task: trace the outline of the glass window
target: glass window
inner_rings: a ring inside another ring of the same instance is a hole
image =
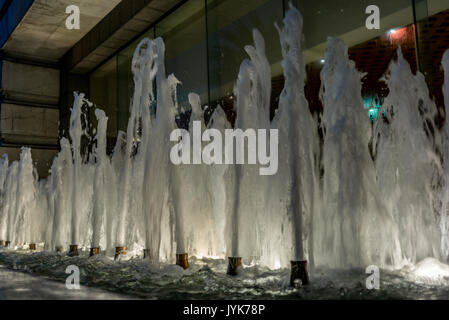
[[[299,1],[298,9],[304,17],[304,54],[306,63],[320,60],[324,55],[326,41],[328,36],[337,36],[344,40],[348,47],[351,47],[384,34],[391,29],[408,25],[413,23],[413,9],[411,0],[397,0],[393,1],[387,0],[323,0],[321,1]],[[366,19],[369,16],[364,12],[369,5],[377,5],[380,10],[380,29],[367,30],[365,23]]]
[[[90,100],[100,109],[104,110],[109,119],[108,120],[108,126],[107,133],[108,137],[116,137],[118,128],[117,105],[118,107],[117,98],[117,56],[114,56],[99,68],[91,74],[90,81]],[[94,129],[96,126],[95,116],[90,115]]]
[[[272,78],[274,79],[272,97],[278,96],[280,92],[276,92],[277,88],[282,88],[283,81],[277,81],[282,73],[281,62],[282,56],[278,34],[274,26],[275,21],[281,25],[283,17],[283,6],[282,1],[276,0],[207,0],[208,35],[209,69],[211,104],[220,103],[227,111],[229,117],[229,111],[232,107],[232,95],[241,62],[248,56],[244,50],[244,46],[253,44],[252,30],[256,28],[261,32],[265,40],[266,54],[271,66]],[[233,121],[236,115],[231,115]]]
[[[307,74],[306,95],[312,111],[320,111],[322,107],[318,97],[320,85],[320,72],[323,64],[327,38],[331,36],[336,36],[344,40],[348,48],[349,56],[356,64],[358,70],[367,74],[362,80],[362,94],[365,100],[369,102],[365,107],[370,108],[371,101],[376,98],[382,99],[388,94],[386,85],[380,79],[386,71],[391,60],[395,57],[398,45],[401,45],[404,56],[410,64],[413,72],[417,71],[416,54],[416,49],[413,10],[413,2],[409,0],[399,0],[395,1],[385,0],[325,0],[323,1],[296,1],[296,5],[304,18],[304,32],[303,48]],[[368,16],[365,9],[370,5],[377,5],[380,10],[380,29],[374,29],[368,30],[365,23]]]
[[[234,117],[232,94],[241,63],[247,56],[243,46],[253,43],[252,30],[257,27],[265,39],[267,58],[271,65],[272,79],[272,116],[284,83],[281,64],[282,57],[279,38],[273,22],[280,24],[289,5],[287,0],[189,0],[109,61],[90,75],[91,100],[105,110],[109,118],[108,135],[115,138],[118,130],[126,130],[134,85],[131,70],[132,55],[139,41],[144,37],[163,37],[166,47],[166,74],[174,73],[182,83],[178,88],[178,101],[185,111],[189,110],[188,93],[195,92],[199,94],[203,103],[214,106],[220,103],[226,111],[229,120],[233,123]],[[292,0],[293,5],[297,6],[304,18],[303,47],[307,75],[306,96],[312,111],[319,111],[322,107],[318,97],[320,85],[320,71],[323,66],[327,37],[338,36],[347,44],[350,58],[355,61],[357,69],[368,74],[362,79],[363,98],[383,97],[388,94],[385,84],[380,80],[400,46],[414,73],[419,68],[426,76],[431,94],[436,97],[437,105],[443,106],[441,91],[442,73],[439,67],[444,50],[449,47],[449,16],[449,0],[326,0],[314,1]],[[380,29],[367,30],[365,23],[367,18],[366,7],[374,4],[380,8]]]
[[[418,53],[420,69],[425,76],[429,91],[440,111],[440,115],[444,115],[444,100],[442,90],[444,76],[442,68],[440,67],[443,54],[449,47],[449,0],[422,0],[417,3],[416,15],[418,20],[416,24],[418,44]],[[441,116],[438,123],[441,127],[444,123],[444,118]]]
[[[191,108],[188,102],[188,93],[193,92],[199,94],[203,104],[208,104],[207,56],[206,43],[206,23],[204,5],[204,0],[190,0],[179,8],[165,19],[156,25],[155,29],[156,36],[163,38],[165,45],[165,62],[167,75],[173,73],[182,84],[177,91],[179,104],[187,110]]]

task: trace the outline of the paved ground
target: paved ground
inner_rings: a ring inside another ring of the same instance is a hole
[[[89,300],[104,299],[108,300],[125,299],[129,299],[129,297],[104,291],[99,289],[82,286],[79,290],[68,290],[65,285],[65,283],[55,281],[44,277],[32,275],[21,272],[8,269],[1,265],[0,266],[0,300],[55,300],[64,299],[69,300],[76,299]]]

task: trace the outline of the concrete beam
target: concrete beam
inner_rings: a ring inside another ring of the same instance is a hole
[[[45,105],[51,108],[57,107],[59,102],[59,70],[44,67],[35,65],[25,64],[4,60],[2,68],[2,90],[1,94],[5,100],[15,104],[21,104],[41,106]]]
[[[28,65],[38,66],[53,69],[58,69],[58,71],[60,67],[58,62],[51,61],[44,58],[30,57],[21,55],[18,53],[13,54],[10,52],[6,52],[2,49],[0,49],[0,60],[5,61],[6,61]]]
[[[185,1],[179,0],[134,0],[132,1],[123,1],[119,4],[99,23],[76,44],[63,58],[61,62],[63,68],[73,73],[81,74],[85,74],[93,69],[134,39],[147,29],[165,14]]]
[[[24,56],[40,58],[44,58],[50,61],[57,62],[69,49],[118,4],[121,0],[35,0],[3,47],[6,52],[14,54],[19,53]],[[68,30],[65,25],[65,21],[67,17],[66,8],[70,5],[77,5],[80,9],[81,28],[78,30]]]
[[[58,145],[58,139],[59,110],[15,105],[4,103],[2,103],[0,117],[0,127],[2,139],[10,143],[22,143],[50,145]]]

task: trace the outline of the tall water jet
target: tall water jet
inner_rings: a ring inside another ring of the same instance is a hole
[[[443,90],[444,101],[446,113],[445,122],[444,136],[443,151],[443,156],[444,182],[445,190],[441,196],[442,200],[441,221],[441,247],[443,258],[446,262],[449,262],[449,50],[446,50],[442,59],[442,65],[444,72],[444,82],[442,90]]]
[[[50,178],[44,179],[45,189],[41,191],[44,195],[42,196],[46,197],[47,207],[47,220],[43,227],[44,236],[43,237],[44,244],[43,249],[45,251],[50,251],[54,250],[53,235],[53,226],[55,217],[55,213],[54,206],[55,206],[53,184],[52,177],[48,177]],[[49,172],[51,175],[51,168]]]
[[[97,143],[96,150],[96,165],[94,181],[94,187],[95,195],[93,199],[92,228],[93,229],[91,247],[91,255],[95,255],[99,253],[101,232],[105,215],[106,202],[105,201],[105,196],[107,188],[106,173],[106,167],[109,161],[109,159],[106,153],[106,143],[107,123],[108,119],[103,111],[99,109],[95,109],[95,114],[98,121],[96,139]]]
[[[36,239],[39,243],[43,243],[43,251],[49,251],[53,250],[52,243],[53,230],[54,210],[54,202],[51,177],[46,179],[39,179],[37,187],[38,197],[38,202],[40,226],[39,230],[36,231]]]
[[[6,180],[6,193],[3,199],[4,203],[4,208],[6,216],[6,239],[5,246],[8,247],[11,245],[11,241],[13,241],[15,232],[14,227],[14,221],[16,213],[16,203],[15,199],[17,190],[17,182],[18,162],[14,161],[8,169],[8,172]]]
[[[145,217],[146,229],[146,249],[149,249],[149,257],[151,261],[158,262],[159,260],[161,240],[161,224],[164,208],[168,202],[168,184],[171,165],[169,157],[169,141],[170,133],[176,128],[175,123],[175,107],[173,93],[173,87],[179,82],[172,74],[167,78],[165,75],[165,70],[164,59],[165,47],[161,37],[154,40],[157,54],[155,61],[157,69],[156,79],[157,95],[156,113],[154,121],[150,131],[146,157],[147,161],[144,176],[143,200],[144,207],[146,211]]]
[[[140,218],[144,221],[145,211],[142,198],[144,185],[145,184],[144,175],[147,158],[147,150],[149,143],[151,129],[153,122],[152,116],[150,112],[151,107],[155,105],[155,99],[153,91],[153,82],[157,71],[157,67],[155,61],[157,53],[156,51],[155,42],[149,39],[145,38],[138,45],[134,53],[132,61],[132,71],[134,76],[135,90],[140,90],[140,93],[134,95],[134,99],[139,99],[140,125],[140,136],[137,129],[137,139],[141,141],[138,145],[138,151],[134,158],[134,172],[133,179],[136,190],[135,194],[137,197],[136,201],[141,207],[137,209]],[[148,257],[149,250],[144,248],[144,258]]]
[[[441,151],[440,135],[434,121],[437,111],[435,103],[430,99],[424,75],[419,72],[413,76],[410,66],[403,56],[401,47],[397,51],[397,60],[390,63],[388,72],[386,76],[389,92],[380,111],[384,114],[383,120],[376,123],[374,134],[374,144],[376,148],[376,170],[378,181],[378,188],[388,210],[393,219],[381,222],[377,227],[382,229],[395,227],[400,230],[390,230],[390,241],[399,244],[400,248],[396,248],[389,254],[393,257],[383,257],[382,264],[399,267],[406,263],[415,263],[427,257],[440,257],[441,239],[441,232],[439,224],[439,203],[440,183],[442,175],[441,161],[438,155]],[[381,252],[393,250],[387,241],[379,243],[379,238],[377,242]]]
[[[16,179],[17,179],[16,192],[14,196],[14,199],[16,203],[15,208],[16,212],[15,212],[13,225],[14,235],[15,239],[8,239],[21,246],[26,243],[30,243],[32,235],[32,230],[36,227],[34,224],[36,220],[32,217],[36,215],[36,211],[31,210],[34,201],[36,197],[36,178],[32,161],[31,150],[32,149],[23,147],[21,152],[17,170],[17,174]]]
[[[210,255],[214,249],[216,242],[216,237],[213,227],[212,207],[207,181],[207,175],[210,169],[206,159],[207,147],[203,142],[206,126],[204,115],[201,105],[200,96],[191,92],[188,97],[191,108],[190,120],[188,124],[188,130],[180,129],[181,141],[171,149],[172,157],[180,158],[181,162],[174,167],[172,171],[172,179],[170,183],[175,220],[175,237],[177,254],[181,254],[187,252],[199,256],[203,256]]]
[[[182,210],[182,203],[180,186],[182,182],[181,172],[181,168],[175,165],[170,161],[168,169],[167,184],[169,196],[168,199],[168,204],[171,216],[174,217],[174,232],[175,236],[174,238],[176,245],[176,264],[185,269],[188,269],[188,255],[186,251],[184,228],[184,216]],[[169,84],[169,89],[171,93],[173,106],[169,106],[178,112],[180,111],[177,99],[177,87],[180,82],[172,74],[168,78],[172,80]],[[183,137],[183,143],[186,137]]]
[[[109,209],[106,213],[106,245],[106,249],[115,253],[117,241],[117,223],[119,212],[120,201],[119,196],[121,190],[120,179],[121,170],[125,161],[126,139],[126,134],[122,131],[118,131],[117,138],[113,151],[111,159],[111,164],[109,178],[109,184],[114,187],[109,189],[108,198]]]
[[[284,88],[280,97],[279,108],[273,121],[272,127],[278,129],[281,143],[280,150],[281,158],[280,171],[286,170],[286,174],[282,175],[282,183],[287,183],[287,214],[291,220],[292,232],[292,265],[291,284],[296,279],[300,279],[303,284],[308,284],[308,276],[306,266],[308,258],[307,253],[309,238],[312,226],[311,221],[316,211],[315,207],[316,203],[315,198],[318,192],[316,178],[316,167],[314,162],[315,150],[318,140],[316,125],[310,112],[304,92],[305,69],[302,55],[301,42],[303,20],[301,14],[290,4],[290,8],[284,19],[284,26],[282,30],[276,25],[280,36],[283,59],[282,63],[285,80]]]
[[[71,140],[71,144],[73,156],[73,173],[72,180],[73,184],[72,195],[71,230],[71,243],[69,251],[69,255],[78,255],[79,232],[80,218],[81,212],[80,206],[81,202],[86,200],[80,198],[81,189],[82,166],[81,143],[81,138],[83,133],[82,124],[82,106],[88,101],[84,99],[84,94],[80,94],[74,93],[74,106],[71,115],[69,133]]]
[[[54,206],[52,238],[53,243],[51,247],[60,252],[68,245],[67,240],[69,239],[70,229],[70,224],[72,204],[71,198],[73,186],[73,160],[70,143],[65,137],[60,140],[60,146],[61,150],[54,160],[51,169],[51,187],[53,191],[53,196]]]
[[[321,85],[320,94],[324,110],[322,120],[324,131],[323,160],[324,169],[323,186],[323,206],[314,222],[314,232],[316,239],[316,263],[332,267],[356,267],[382,263],[385,255],[393,259],[398,249],[396,225],[386,211],[378,194],[375,168],[369,152],[368,145],[371,133],[369,119],[364,111],[361,93],[361,74],[356,70],[355,63],[349,59],[347,49],[343,41],[337,38],[329,37],[327,43],[325,62],[321,74]],[[382,224],[386,229],[378,228]]]
[[[48,237],[47,237],[46,233],[49,229],[52,224],[52,218],[51,205],[49,202],[48,194],[50,185],[50,182],[46,179],[38,180],[38,176],[37,171],[33,165],[34,177],[35,177],[34,190],[35,197],[30,205],[33,207],[33,213],[31,216],[31,221],[30,244],[29,246],[30,250],[37,250],[39,244],[44,243]]]
[[[134,77],[134,82],[135,88],[132,103],[130,116],[127,127],[124,160],[123,168],[121,169],[120,180],[122,183],[120,193],[120,204],[117,229],[116,250],[122,250],[119,248],[125,248],[126,244],[126,237],[127,221],[129,209],[129,201],[131,184],[132,160],[133,147],[135,146],[135,137],[138,125],[140,101],[142,92],[143,80],[141,74],[139,74],[140,69],[138,67],[136,60],[141,48],[143,41],[138,46],[134,54],[133,59],[132,69]]]
[[[7,185],[8,168],[9,164],[8,157],[5,153],[0,160],[0,199],[6,199],[7,189],[6,190]],[[5,244],[7,233],[7,227],[8,209],[7,205],[4,201],[0,201],[0,246],[5,246]]]
[[[232,235],[228,251],[228,255],[235,258],[245,255],[249,262],[259,261],[260,257],[260,249],[257,245],[260,241],[260,216],[263,209],[264,188],[266,184],[265,177],[259,175],[259,167],[252,165],[258,152],[251,147],[256,145],[254,140],[248,144],[248,164],[243,164],[245,160],[236,158],[232,178],[235,182],[233,199],[234,203],[228,226]],[[235,128],[245,131],[249,129],[270,129],[269,111],[271,90],[271,75],[270,66],[265,54],[265,44],[262,36],[258,30],[253,29],[254,46],[245,46],[245,50],[250,58],[244,60],[240,66],[237,82],[234,88],[234,94],[236,98],[235,107],[237,114]],[[242,153],[244,159],[244,142],[239,140],[236,146],[232,145],[233,150],[226,150],[226,157],[234,156],[238,147]],[[249,134],[248,139],[257,139]]]
[[[231,196],[233,188],[233,181],[229,178],[230,170],[230,165],[226,164],[217,164],[221,162],[215,160],[217,155],[214,153],[214,158],[209,158],[208,152],[205,152],[206,157],[202,160],[208,165],[208,171],[207,188],[211,196],[212,217],[215,227],[216,232],[214,232],[217,249],[216,252],[221,256],[226,254],[226,245],[227,235],[225,231],[226,224],[226,220],[229,215],[232,202]],[[219,104],[214,110],[208,124],[208,134],[203,134],[204,141],[209,141],[213,139],[218,141],[221,137],[225,136],[225,129],[231,129],[231,125],[227,119],[224,111]]]

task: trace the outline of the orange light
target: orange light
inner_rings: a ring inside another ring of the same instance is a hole
[[[390,41],[390,42],[394,42],[398,41],[405,36],[407,32],[407,28],[403,27],[405,28],[394,29],[390,29],[392,30],[388,31],[388,35],[387,35]]]

